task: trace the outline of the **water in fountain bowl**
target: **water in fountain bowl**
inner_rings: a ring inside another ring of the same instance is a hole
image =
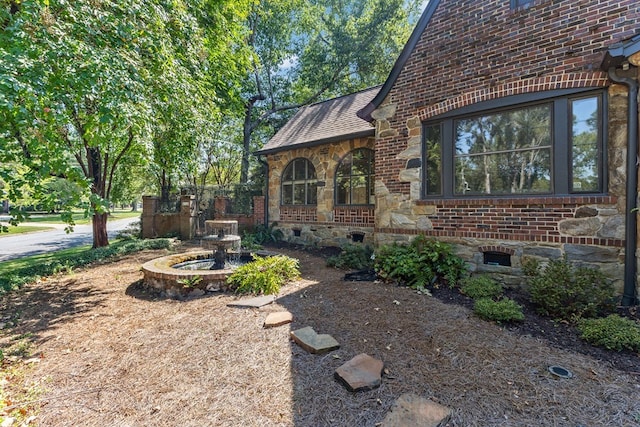
[[[179,263],[171,266],[172,268],[180,270],[210,270],[216,259],[210,258],[191,260]],[[224,269],[228,269],[232,270],[252,260],[252,256],[247,256],[236,254],[227,254],[227,260],[226,258]]]

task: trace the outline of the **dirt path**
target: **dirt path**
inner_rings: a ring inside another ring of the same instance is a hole
[[[18,334],[31,333],[39,359],[27,378],[45,389],[36,423],[48,426],[376,426],[399,396],[409,391],[434,400],[454,410],[449,426],[640,426],[640,377],[615,370],[590,357],[556,349],[537,339],[514,334],[493,324],[476,319],[469,310],[397,287],[371,282],[342,282],[343,272],[325,268],[323,259],[303,252],[282,251],[301,260],[303,280],[286,286],[277,302],[259,309],[240,309],[226,306],[237,297],[222,294],[182,302],[156,298],[141,292],[139,265],[163,253],[156,251],[132,255],[120,261],[54,278],[29,286],[3,308],[20,311],[20,324],[2,337],[1,345]],[[332,378],[336,368],[362,351],[385,362],[387,372],[379,389],[352,394]],[[309,355],[289,340],[290,330],[312,325],[318,333],[329,333],[342,344],[340,349],[327,355]],[[268,312],[288,310],[294,314],[294,324],[272,329],[261,328]],[[547,372],[548,365],[562,365],[576,375],[570,380],[555,379]]]

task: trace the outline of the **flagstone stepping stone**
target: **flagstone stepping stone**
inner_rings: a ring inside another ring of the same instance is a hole
[[[271,328],[280,326],[291,323],[293,319],[293,315],[287,311],[279,312],[269,313],[266,318],[263,327],[266,328]]]
[[[369,390],[379,387],[381,384],[381,377],[384,366],[383,362],[364,353],[361,353],[336,369],[334,376],[346,386],[348,390],[353,392]]]
[[[413,426],[436,427],[440,426],[449,419],[451,413],[450,409],[430,400],[414,394],[407,393],[400,396],[382,422],[381,427],[398,427]]]
[[[305,327],[291,332],[291,337],[297,344],[308,352],[314,354],[320,354],[329,352],[337,349],[341,346],[334,338],[327,334],[317,334],[312,327]]]
[[[252,308],[258,308],[274,302],[276,297],[272,295],[262,295],[264,296],[252,297],[254,298],[243,299],[227,304],[227,305],[231,307]]]

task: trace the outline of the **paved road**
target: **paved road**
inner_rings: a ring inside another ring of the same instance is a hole
[[[0,261],[4,261],[18,258],[26,256],[39,254],[84,245],[91,245],[93,241],[92,238],[92,226],[90,225],[78,225],[74,227],[74,232],[68,234],[62,229],[6,236],[0,235]],[[114,238],[118,231],[125,229],[128,225],[140,219],[135,217],[119,220],[109,221],[107,227],[109,239]]]

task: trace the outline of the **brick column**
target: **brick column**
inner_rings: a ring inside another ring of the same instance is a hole
[[[156,196],[142,196],[143,204],[143,210],[141,218],[141,224],[142,238],[153,238],[158,236],[155,229],[155,215],[159,209],[160,198]]]
[[[192,240],[195,235],[195,227],[197,219],[197,209],[195,197],[194,195],[184,195],[180,197],[180,235],[182,240]]]
[[[253,225],[264,224],[265,220],[265,196],[253,196]]]
[[[223,196],[217,196],[214,200],[214,219],[224,218],[227,211],[228,202],[228,198]]]

